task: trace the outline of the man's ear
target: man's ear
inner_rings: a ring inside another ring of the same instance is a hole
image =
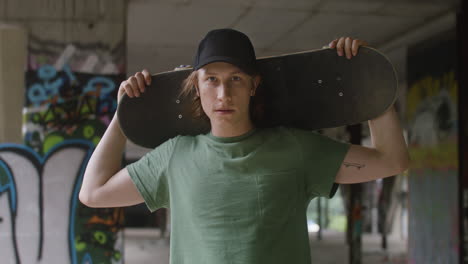
[[[251,93],[252,96],[255,95],[256,90],[260,84],[261,82],[261,77],[260,75],[256,75],[253,77],[253,81],[254,87],[252,91],[252,95]]]

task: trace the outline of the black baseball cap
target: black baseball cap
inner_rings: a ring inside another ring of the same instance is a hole
[[[226,28],[222,29],[210,30],[200,43],[194,60],[193,70],[197,70],[206,65],[213,62],[227,62],[236,66],[246,73],[252,75],[257,73],[256,55],[252,44],[248,36],[241,32],[230,28]]]

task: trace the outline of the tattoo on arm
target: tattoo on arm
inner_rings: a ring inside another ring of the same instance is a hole
[[[346,166],[344,167],[355,167],[359,170],[364,167],[365,167],[365,164],[354,163],[344,162],[342,163]]]

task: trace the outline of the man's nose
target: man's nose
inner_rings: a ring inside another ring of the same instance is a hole
[[[218,91],[218,99],[221,100],[230,100],[231,98],[231,93],[229,83],[224,82],[220,84]]]

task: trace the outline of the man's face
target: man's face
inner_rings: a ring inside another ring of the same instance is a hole
[[[260,78],[251,76],[243,72],[237,67],[231,64],[223,62],[215,62],[207,65],[198,70],[198,90],[200,97],[203,110],[210,119],[211,125],[245,125],[245,122],[250,122],[249,109],[250,96],[254,94]]]

